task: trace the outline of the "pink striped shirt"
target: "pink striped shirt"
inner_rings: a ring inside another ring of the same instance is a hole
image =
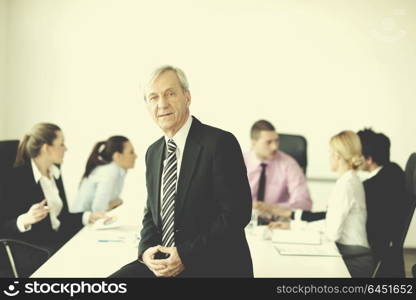
[[[275,157],[269,160],[263,162],[267,164],[266,171],[266,181],[264,201],[270,204],[277,204],[283,208],[294,209],[311,210],[312,203],[305,177],[302,170],[296,161],[290,156],[279,150]],[[256,157],[255,153],[251,151],[244,154],[244,158],[247,169],[249,183],[251,188],[252,197],[253,201],[257,201],[257,194],[259,186],[259,182],[262,169],[260,165],[262,162]]]

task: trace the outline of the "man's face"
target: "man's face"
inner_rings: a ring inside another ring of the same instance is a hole
[[[257,157],[262,160],[267,160],[271,159],[276,155],[279,148],[279,137],[276,131],[260,131],[258,139],[254,140],[252,140],[252,148]]]
[[[168,70],[163,73],[153,81],[153,82],[148,88],[146,92],[146,101],[149,112],[154,120],[163,131],[167,135],[171,137],[184,125],[189,115],[189,107],[191,100],[191,96],[189,92],[184,92],[180,84],[180,82],[175,72]]]
[[[368,172],[371,171],[371,167],[373,163],[372,158],[373,157],[369,157],[365,159],[364,162],[363,166],[363,170]]]

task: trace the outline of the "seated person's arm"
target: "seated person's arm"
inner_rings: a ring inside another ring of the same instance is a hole
[[[306,179],[300,166],[294,161],[292,165],[291,163],[287,168],[287,176],[289,199],[287,202],[279,203],[282,208],[295,209],[301,209],[307,211],[311,210],[312,206],[312,203],[307,185]]]
[[[259,201],[257,201],[253,203],[253,208],[258,210],[261,214],[267,214],[272,216],[273,217],[291,218],[292,211],[291,210],[287,208],[283,208],[282,206],[275,204],[271,204]]]
[[[119,206],[123,204],[123,200],[119,198],[113,200],[112,199],[109,203],[107,211],[113,210],[114,209]]]
[[[42,200],[42,201],[31,206],[29,210],[25,213],[17,217],[16,224],[17,227],[20,232],[25,232],[30,230],[32,225],[37,223],[44,219],[48,214],[49,210],[46,206],[46,200]]]
[[[21,193],[25,190],[16,185],[12,179],[7,185],[3,186],[0,192],[1,201],[3,205],[0,210],[0,231],[6,235],[13,235],[31,230],[31,226],[41,221],[47,216],[49,211],[46,205],[46,200],[31,205],[25,205],[23,197],[26,197],[25,193]],[[8,204],[7,202],[12,202]]]
[[[303,211],[302,213],[301,220],[304,221],[310,222],[315,221],[321,220],[326,218],[326,212],[317,212]]]

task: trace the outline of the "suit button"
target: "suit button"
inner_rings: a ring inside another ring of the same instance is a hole
[[[176,228],[175,233],[178,233],[182,231],[179,229],[177,229]]]

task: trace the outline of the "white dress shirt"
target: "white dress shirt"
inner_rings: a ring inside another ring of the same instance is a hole
[[[183,154],[185,150],[186,141],[192,124],[193,119],[191,115],[189,115],[187,120],[185,123],[179,130],[172,138],[165,136],[166,149],[165,154],[165,159],[163,163],[164,168],[167,162],[167,144],[169,139],[173,140],[177,146],[176,150],[177,164],[177,175],[176,188],[177,190],[177,185],[179,180],[181,164],[182,162]],[[162,201],[163,197],[163,184],[162,182],[160,190],[160,194],[161,196],[160,201]],[[159,207],[162,207],[162,203],[161,206]]]
[[[375,169],[369,172],[368,177],[365,179],[367,180],[373,177],[378,174],[381,169],[384,167],[382,166],[380,166]]]
[[[78,191],[77,195],[71,208],[71,212],[100,211],[107,211],[110,201],[118,199],[122,191],[126,174],[126,170],[117,165],[114,161],[109,164],[98,166],[91,172],[87,178],[83,178]]]

